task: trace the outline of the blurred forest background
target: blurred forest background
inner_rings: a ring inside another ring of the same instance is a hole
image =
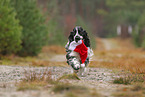
[[[34,56],[38,54],[41,50],[44,45],[59,45],[63,46],[67,43],[67,38],[69,34],[75,26],[81,26],[88,32],[91,39],[92,48],[95,48],[95,37],[101,37],[106,38],[115,37],[128,38],[132,38],[133,42],[137,47],[141,47],[145,48],[145,0],[0,0],[0,54],[5,55],[14,53],[22,56],[26,56],[30,55]]]

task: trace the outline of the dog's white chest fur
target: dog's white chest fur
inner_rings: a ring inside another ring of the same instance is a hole
[[[74,50],[78,45],[82,44],[82,40],[77,41],[79,42],[73,41],[71,42],[68,48],[70,50]]]
[[[74,51],[73,50],[70,54],[70,56],[74,56],[78,58],[80,58],[79,53],[78,53]]]

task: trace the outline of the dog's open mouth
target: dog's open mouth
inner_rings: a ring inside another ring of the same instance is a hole
[[[76,36],[75,39],[76,43],[77,42],[82,39],[78,36]]]

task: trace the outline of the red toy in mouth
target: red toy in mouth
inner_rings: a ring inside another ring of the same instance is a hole
[[[82,39],[82,43],[77,46],[76,47],[74,50],[74,51],[79,53],[82,63],[82,65],[85,61],[87,57],[88,53],[87,51],[88,49],[85,45]]]

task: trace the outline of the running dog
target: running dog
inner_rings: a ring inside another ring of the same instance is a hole
[[[67,44],[65,45],[66,51],[67,52],[66,57],[68,65],[69,65],[73,68],[73,72],[78,73],[78,71],[80,75],[83,76],[86,70],[86,68],[89,62],[90,57],[93,56],[93,52],[91,48],[90,47],[90,40],[86,31],[85,30],[84,31],[82,27],[78,26],[77,26],[72,30],[74,31],[70,32],[70,35],[69,35]]]

